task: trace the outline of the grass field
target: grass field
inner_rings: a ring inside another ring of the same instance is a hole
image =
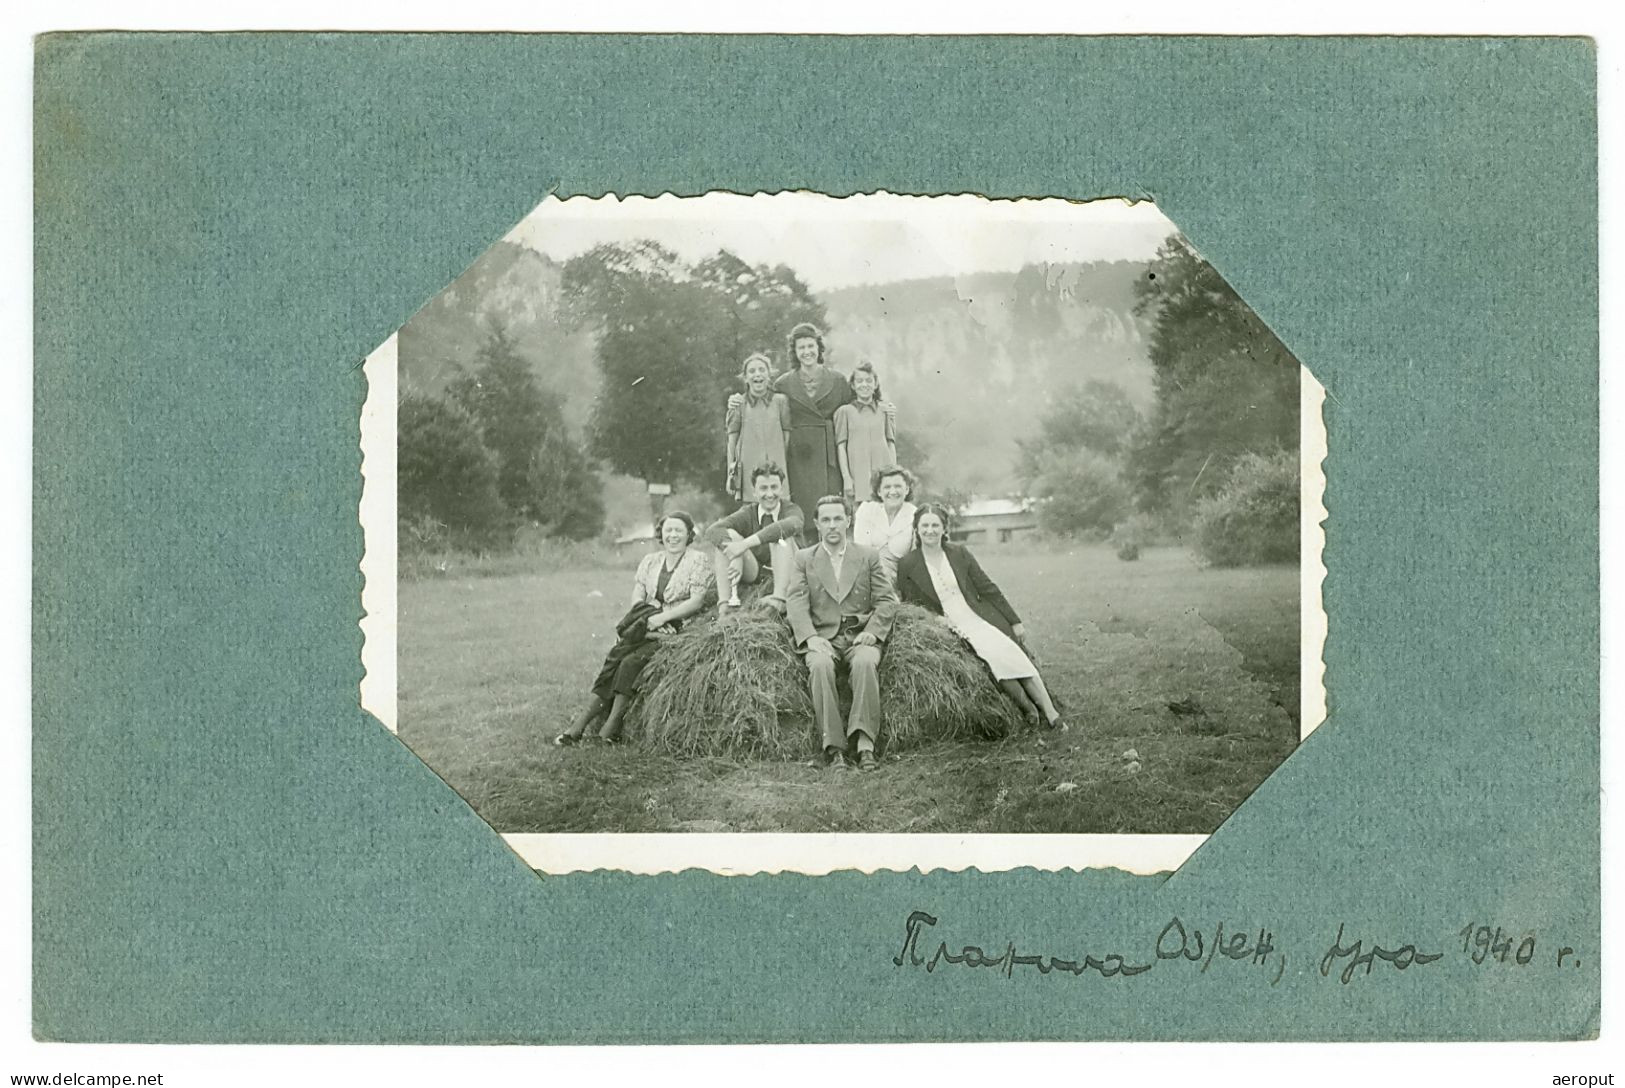
[[[940,744],[886,758],[879,772],[834,774],[805,761],[680,760],[627,746],[556,749],[550,741],[579,706],[626,607],[632,571],[598,567],[487,577],[449,576],[402,582],[399,598],[400,737],[499,831],[1083,832],[1210,833],[1287,756],[1298,737],[1298,573],[1295,567],[1208,571],[1182,549],[1150,549],[1136,562],[1122,562],[1102,547],[989,546],[977,555],[1025,620],[1029,644],[1073,728],[1069,733],[1029,732],[997,741]]]

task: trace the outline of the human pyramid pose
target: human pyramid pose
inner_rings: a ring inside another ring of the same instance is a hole
[[[661,643],[704,609],[713,582],[722,618],[742,606],[741,586],[769,589],[761,600],[788,620],[793,645],[807,660],[814,714],[827,767],[872,770],[881,729],[879,666],[899,602],[914,603],[936,614],[987,664],[997,683],[1030,720],[1061,731],[1067,728],[1025,646],[1021,619],[966,546],[950,542],[951,514],[942,503],[913,504],[915,477],[896,462],[896,406],[882,398],[874,364],[861,360],[850,379],[826,365],[822,333],[812,325],[800,324],[788,336],[792,369],[774,379],[769,357],[753,353],[741,366],[742,393],[731,394],[726,410],[727,488],[743,505],[699,533],[688,514],[674,511],[660,520],[661,549],[643,558],[635,577],[632,601],[585,706],[555,743],[566,747],[591,738],[618,743],[622,717],[643,668]],[[841,720],[835,679],[841,667],[849,672],[853,698],[848,718]]]

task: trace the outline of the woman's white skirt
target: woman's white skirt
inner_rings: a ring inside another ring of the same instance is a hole
[[[964,604],[946,613],[946,617],[954,630],[969,642],[975,652],[989,667],[994,677],[999,680],[1030,678],[1037,675],[1037,669],[1016,642]]]

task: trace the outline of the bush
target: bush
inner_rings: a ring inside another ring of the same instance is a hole
[[[1270,455],[1246,454],[1233,465],[1220,491],[1197,504],[1193,520],[1197,549],[1212,566],[1227,567],[1294,562],[1299,558],[1300,512],[1300,487],[1297,451],[1282,450]]]
[[[1048,454],[1041,463],[1034,489],[1039,499],[1040,523],[1045,532],[1103,538],[1131,512],[1131,492],[1123,480],[1117,461],[1085,448]]]
[[[787,621],[763,604],[734,614],[727,622],[698,621],[667,641],[646,666],[627,723],[630,739],[672,755],[753,755],[781,759],[802,758],[819,750],[804,659],[794,651]],[[901,606],[883,651],[880,667],[882,734],[877,740],[879,747],[900,750],[939,740],[1008,734],[1022,725],[1020,713],[997,687],[985,665],[938,618],[915,606]],[[843,710],[849,697],[842,680]]]
[[[1118,558],[1127,561],[1133,561],[1139,558],[1141,550],[1152,542],[1156,535],[1156,520],[1145,514],[1137,513],[1119,523],[1113,530],[1108,542],[1114,549]]]

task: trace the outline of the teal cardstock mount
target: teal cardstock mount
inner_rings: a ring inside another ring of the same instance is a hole
[[[1596,1035],[1600,970],[1598,751],[1596,126],[1594,50],[1576,39],[772,38],[459,35],[87,35],[42,38],[36,62],[34,1020],[40,1038],[90,1041],[595,1042],[1045,1039],[1569,1039]],[[1152,877],[1107,870],[755,876],[584,874],[539,879],[426,767],[360,710],[360,361],[546,194],[695,194],[715,189],[1153,198],[1327,388],[1326,668],[1330,718],[1175,874]],[[1484,928],[1506,934],[1507,954],[1475,947]]]

